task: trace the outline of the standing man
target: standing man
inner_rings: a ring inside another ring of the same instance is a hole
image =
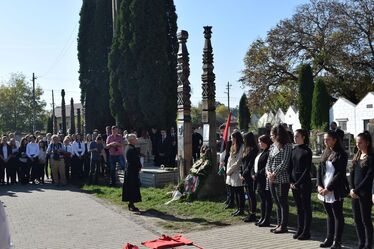
[[[112,126],[112,134],[108,136],[107,140],[106,141],[106,148],[109,149],[109,154],[110,176],[110,186],[115,186],[116,184],[116,163],[119,163],[120,166],[123,171],[125,168],[125,162],[123,154],[123,138],[122,136],[118,134],[118,127],[116,126]]]
[[[332,123],[331,121],[330,128],[331,130],[336,132],[338,136],[341,141],[342,142],[343,142],[344,136],[344,131],[338,128],[337,124],[334,120]]]
[[[165,166],[169,166],[168,163],[170,162],[169,160],[171,152],[171,141],[169,137],[168,137],[165,129],[162,129],[161,132],[161,137],[158,143],[158,147],[157,145],[158,151],[158,160],[159,160],[157,165],[159,166],[163,165]]]
[[[201,134],[197,132],[197,129],[195,128],[192,135],[192,153],[194,162],[200,158],[200,150],[203,143],[203,138]]]

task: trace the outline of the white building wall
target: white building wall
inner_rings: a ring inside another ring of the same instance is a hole
[[[374,92],[370,92],[357,104],[356,109],[356,131],[355,135],[356,135],[366,129],[366,127],[364,127],[364,120],[367,120],[374,119]]]
[[[346,121],[347,126],[345,130],[343,129],[346,133],[348,133],[356,135],[356,105],[346,99],[341,97],[334,104],[330,109],[329,112],[329,118],[330,124],[333,120],[334,121],[339,125],[339,121],[344,122],[342,121]],[[339,127],[342,128],[344,127]]]
[[[275,115],[275,123],[277,124],[284,123],[285,121],[285,115],[283,111],[281,111],[283,110],[279,108]]]
[[[287,111],[285,115],[284,122],[287,123],[288,126],[292,126],[292,131],[294,131],[301,128],[301,124],[300,124],[298,112],[297,112],[295,107],[294,106],[290,106]]]

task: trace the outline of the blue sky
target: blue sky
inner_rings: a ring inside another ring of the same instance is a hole
[[[0,82],[6,81],[11,73],[23,72],[30,80],[33,72],[38,76],[37,82],[44,90],[44,97],[50,109],[51,98],[51,90],[55,89],[55,102],[59,104],[61,100],[60,94],[61,88],[65,89],[68,102],[72,96],[77,103],[80,97],[77,52],[77,37],[80,7],[82,2],[78,0],[0,0],[0,29],[1,33],[0,46]],[[291,17],[298,5],[309,2],[305,0],[231,0],[174,0],[177,9],[178,19],[178,28],[189,31],[189,38],[187,44],[190,55],[191,74],[190,79],[192,90],[192,103],[196,105],[201,98],[202,51],[204,42],[203,31],[203,26],[213,26],[212,43],[214,55],[216,80],[216,91],[217,101],[227,104],[226,87],[227,82],[232,83],[230,106],[238,105],[240,97],[245,90],[238,81],[241,75],[240,71],[244,68],[243,59],[252,41],[259,37],[265,37],[267,32],[283,18]]]

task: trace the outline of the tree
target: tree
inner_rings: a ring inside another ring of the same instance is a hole
[[[176,33],[176,19],[175,8],[172,0],[157,0],[153,1],[137,0],[122,0],[118,17],[116,34],[109,57],[110,83],[110,103],[112,113],[118,123],[127,128],[148,128],[152,127],[167,128],[175,125],[177,107],[176,102],[176,56],[177,52]]]
[[[23,132],[32,132],[32,117],[31,113],[33,113],[32,105],[33,99],[29,96],[32,96],[32,85],[26,81],[25,75],[19,73],[17,74],[12,74],[8,82],[2,83],[0,87],[0,97],[1,101],[0,110],[0,129],[4,132],[12,131]],[[46,102],[40,99],[44,91],[38,86],[35,87],[35,112],[36,116],[35,122],[37,130],[45,130],[45,125],[47,122],[47,116],[45,110]]]
[[[86,129],[89,132],[96,128],[104,132],[106,125],[113,124],[114,120],[110,113],[109,104],[109,84],[108,57],[112,42],[113,30],[111,1],[103,0],[84,0],[82,6],[80,14],[80,23],[78,37],[78,57],[80,65],[80,75],[81,101],[85,107]]]
[[[326,128],[328,127],[329,119],[330,97],[326,89],[324,82],[322,78],[317,78],[317,79],[315,83],[313,94],[312,108],[311,123],[311,127],[314,129]]]
[[[299,71],[299,95],[298,102],[299,114],[299,118],[301,125],[302,129],[304,129],[308,131],[310,130],[311,118],[312,107],[313,89],[314,87],[312,70],[309,64],[304,64],[300,66]]]
[[[302,64],[310,64],[313,70],[313,77],[323,76],[327,89],[335,96],[343,96],[356,103],[369,91],[374,90],[374,71],[373,26],[374,5],[372,0],[355,1],[351,0],[342,1],[332,0],[311,0],[310,2],[299,6],[293,16],[282,20],[268,32],[266,38],[257,40],[252,43],[244,59],[245,65],[241,82],[249,87],[249,98],[250,106],[262,106],[271,104],[275,98],[271,94],[277,94],[281,87],[292,92],[297,92],[297,65]],[[298,95],[293,94],[288,102],[295,102]]]
[[[239,115],[238,119],[239,123],[239,127],[242,131],[243,130],[247,131],[251,120],[251,116],[248,107],[247,102],[247,98],[245,94],[243,94],[240,100],[239,105]]]

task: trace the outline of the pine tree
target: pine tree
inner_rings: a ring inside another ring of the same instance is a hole
[[[313,129],[319,129],[323,127],[325,130],[328,126],[329,120],[329,105],[330,97],[328,93],[324,82],[323,79],[319,78],[316,81],[313,93],[312,110],[311,121],[311,125]]]
[[[242,131],[243,130],[247,131],[251,120],[250,120],[251,118],[247,103],[247,98],[245,94],[243,94],[240,100],[239,105],[239,127]]]
[[[299,71],[299,80],[298,78],[299,88],[298,104],[299,110],[299,118],[301,125],[302,129],[304,129],[310,131],[311,119],[312,103],[314,83],[313,82],[313,75],[311,67],[309,64],[304,64],[300,66]]]
[[[111,110],[117,121],[127,128],[148,128],[152,127],[165,128],[175,126],[176,110],[176,56],[177,52],[176,29],[176,19],[175,8],[172,0],[155,0],[151,1],[143,0],[122,0],[118,17],[116,34],[109,59],[110,79]]]

